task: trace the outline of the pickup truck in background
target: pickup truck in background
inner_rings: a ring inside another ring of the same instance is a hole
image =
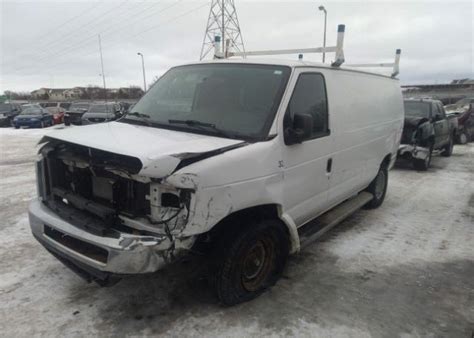
[[[453,104],[445,106],[445,111],[448,116],[456,116],[458,123],[458,127],[456,135],[455,141],[460,144],[465,144],[471,141],[474,141],[474,97],[468,97],[460,100]]]
[[[441,101],[430,99],[407,99],[404,101],[405,115],[405,122],[398,154],[399,158],[411,160],[415,169],[420,170],[427,170],[430,165],[433,151],[440,150],[442,155],[448,157],[452,154],[454,142],[458,125],[456,116],[447,116]]]

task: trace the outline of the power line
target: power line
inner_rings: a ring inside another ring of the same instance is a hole
[[[183,17],[191,14],[204,7],[209,5],[206,3],[193,8],[190,10],[173,17],[169,20],[162,22],[161,23],[147,28],[135,34],[130,35],[125,37],[127,39],[136,37],[154,29],[159,28],[165,25],[175,21]],[[71,60],[65,60],[61,62],[57,62],[50,66],[46,69],[53,69],[66,63]],[[104,44],[103,47],[111,47],[123,43],[123,37],[119,41],[113,42],[115,43]],[[35,66],[29,66],[17,69],[16,68],[16,73],[24,70],[29,69],[35,68]],[[77,54],[75,56],[87,56],[95,53],[95,51],[90,52]]]
[[[73,21],[84,15],[94,9],[102,5],[103,1],[99,1],[99,2],[83,11],[76,15],[66,20],[60,24],[49,30],[38,35],[33,39],[30,41],[34,41],[37,42],[37,40],[43,37],[48,35],[52,32],[57,32],[58,27],[59,28],[63,28],[64,25],[69,24]]]
[[[49,56],[55,53],[48,52],[50,53],[45,54],[46,50],[51,49],[52,46],[59,45],[63,42],[64,39],[69,39],[74,38],[77,34],[81,34],[83,32],[77,32],[77,28],[74,25],[67,30],[62,29],[61,32],[62,36],[58,39],[54,39],[49,42],[45,42],[44,39],[40,39],[42,45],[46,45],[46,47],[37,48],[39,49],[37,53],[29,54],[27,58],[38,57],[44,57],[47,55]],[[93,15],[91,19],[81,24],[82,28],[95,20],[99,17],[106,17],[119,8],[129,0],[125,0],[118,6],[112,9],[108,8],[107,10],[98,12],[97,16]],[[3,63],[11,63],[12,61],[8,61]],[[29,52],[33,49],[29,47]],[[15,61],[18,60],[16,56]]]
[[[56,53],[45,56],[42,56],[35,62],[40,63],[46,61],[50,61],[50,57],[59,57],[70,53],[75,50],[79,49],[85,45],[93,43],[97,35],[92,35],[81,40],[77,43],[75,43],[63,49]],[[141,18],[139,17],[129,22],[133,22],[141,21],[145,18],[161,13],[173,7],[183,0],[177,0],[176,2],[166,7],[162,8],[158,11]],[[110,25],[104,30],[100,30],[101,34],[112,29],[114,25]],[[125,25],[121,29],[115,30],[115,33],[122,30],[126,29],[131,25]],[[146,10],[143,10],[137,13],[143,13]],[[154,6],[150,6],[149,8]]]
[[[101,14],[100,12],[98,16],[94,16],[89,20],[81,24],[81,27],[89,27],[89,23],[93,26],[105,21],[107,17],[108,17],[116,11],[123,7],[129,0],[125,0],[120,3],[114,8],[106,10]],[[40,52],[44,53],[50,49],[59,45],[63,44],[64,40],[68,40],[74,37],[82,34],[82,32],[76,30],[78,29],[74,27],[72,29],[62,33],[61,38],[55,40],[50,43],[45,45],[44,47],[40,49]],[[69,36],[69,32],[73,32],[73,34]]]

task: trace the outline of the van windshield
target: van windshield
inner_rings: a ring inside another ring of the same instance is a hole
[[[283,66],[244,64],[203,64],[177,67],[170,70],[160,78],[146,94],[133,108],[130,115],[126,116],[121,122],[146,122],[150,125],[165,128],[182,130],[219,136],[228,135],[241,139],[262,139],[266,137],[279,104],[290,73],[290,68]],[[143,121],[145,115],[147,121]]]

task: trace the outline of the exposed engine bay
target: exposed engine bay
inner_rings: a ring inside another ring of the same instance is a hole
[[[101,236],[108,235],[113,236],[114,230],[127,233],[140,234],[170,234],[185,226],[190,213],[192,190],[179,189],[163,184],[160,179],[153,179],[137,175],[143,166],[138,158],[112,153],[66,142],[51,140],[43,146],[40,152],[42,160],[37,162],[38,180],[38,191],[43,203],[64,219],[87,231]]]

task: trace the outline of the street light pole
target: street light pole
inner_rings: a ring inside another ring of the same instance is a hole
[[[146,77],[145,72],[144,57],[142,53],[138,52],[137,55],[141,56],[142,64],[143,77],[144,87],[144,91],[145,93],[147,89],[146,88]]]
[[[99,47],[101,64],[102,74],[101,74],[103,79],[104,95],[105,102],[107,102],[107,93],[105,76],[103,60],[102,51],[101,38],[100,34],[98,35],[99,41]]]
[[[327,11],[324,6],[320,5],[319,8],[320,11],[324,11],[324,33],[323,44],[323,48],[327,47],[326,46],[326,37],[327,19]],[[325,51],[323,51],[322,60],[323,63],[325,63]]]

